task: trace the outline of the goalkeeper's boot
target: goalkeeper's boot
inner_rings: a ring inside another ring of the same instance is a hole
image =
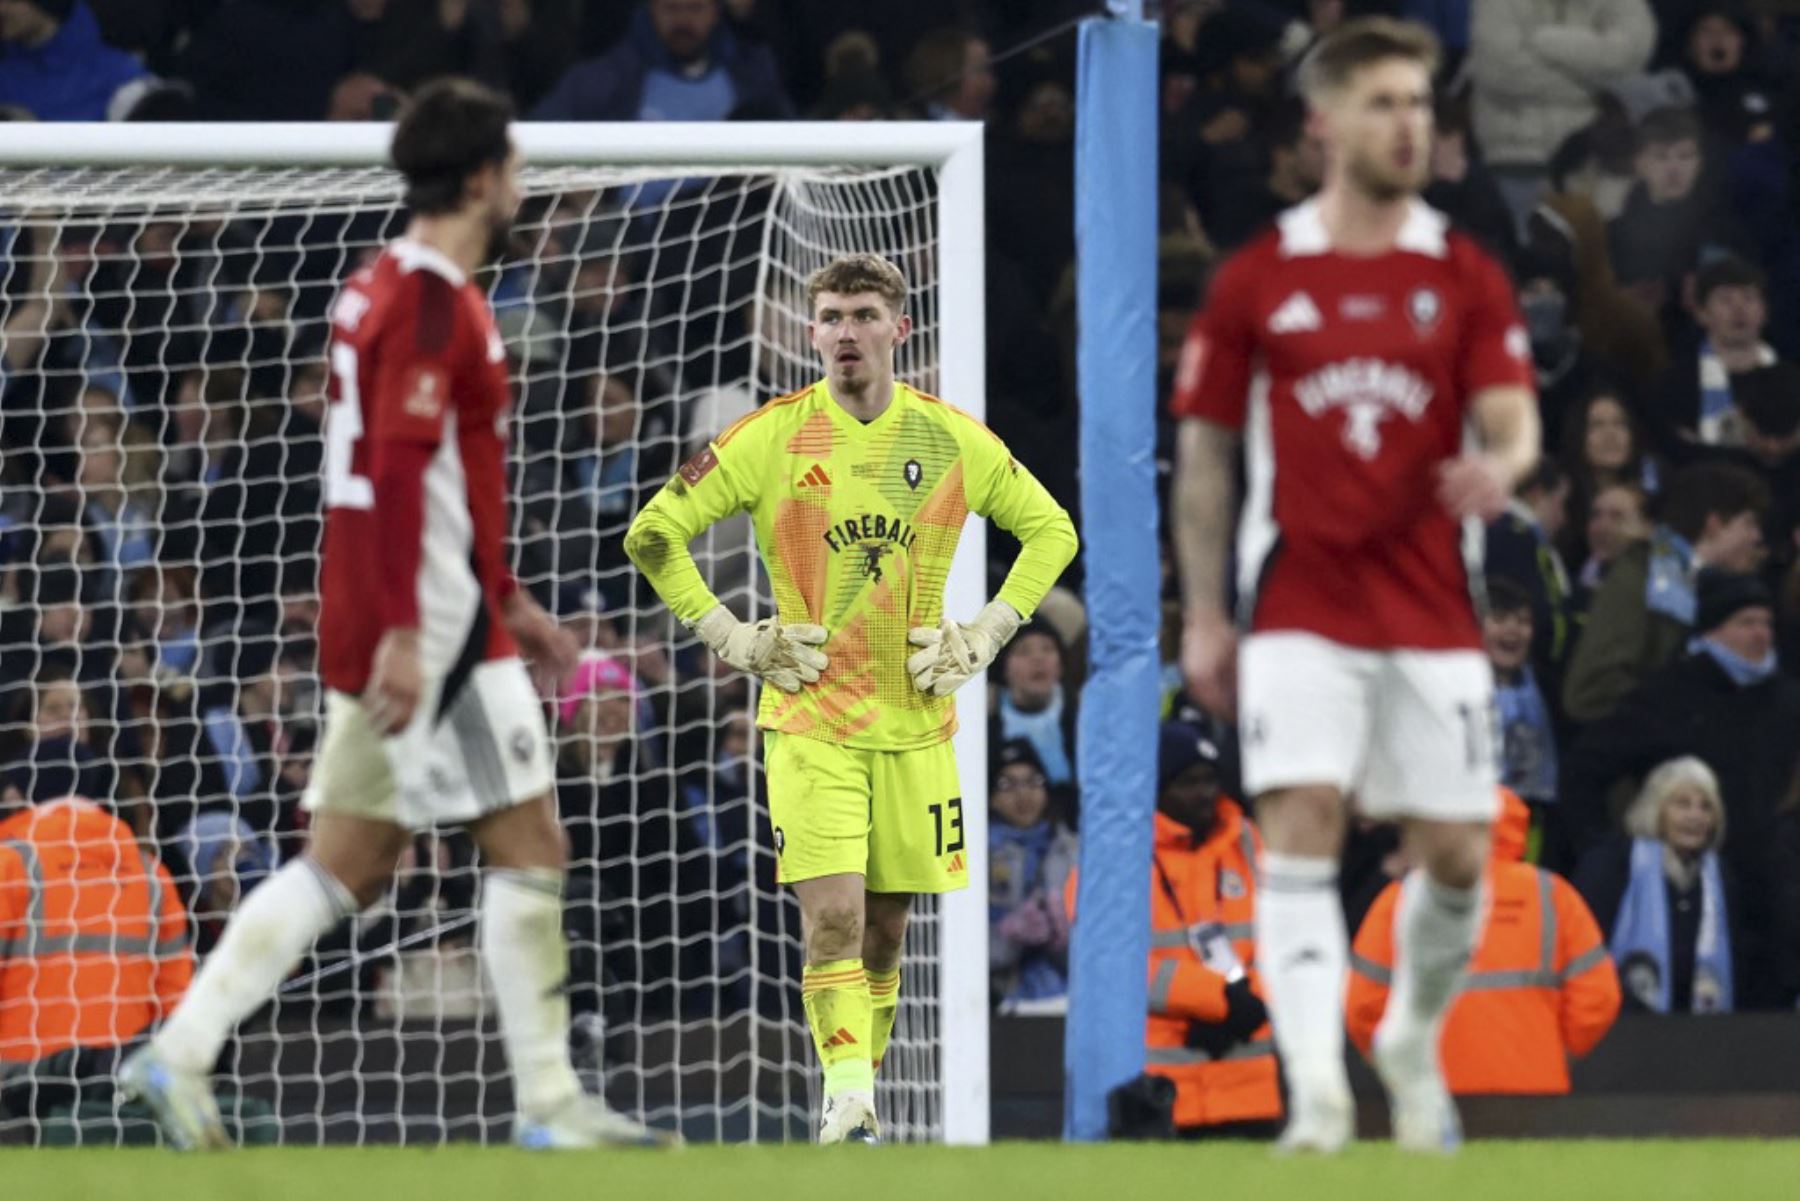
[[[125,1059],[119,1071],[118,1091],[125,1099],[139,1101],[151,1110],[166,1140],[175,1149],[185,1151],[226,1148],[231,1146],[207,1077],[177,1069],[148,1044]]]
[[[1340,1071],[1336,1076],[1313,1081],[1292,1081],[1289,1120],[1275,1149],[1281,1154],[1307,1154],[1334,1155],[1340,1153],[1352,1138],[1354,1126],[1354,1105],[1347,1082]]]
[[[826,1098],[818,1139],[819,1145],[846,1144],[879,1145],[879,1125],[876,1115],[873,1095],[865,1092],[853,1091]]]
[[[1458,1110],[1445,1082],[1437,1055],[1438,1025],[1418,1028],[1415,1022],[1404,1029],[1385,1021],[1378,1027],[1373,1040],[1373,1060],[1388,1093],[1393,1136],[1398,1147],[1407,1151],[1432,1154],[1452,1154],[1461,1147],[1462,1135]]]
[[[581,1092],[557,1108],[543,1115],[520,1115],[514,1124],[513,1141],[520,1147],[536,1150],[595,1148],[604,1146],[665,1148],[679,1146],[683,1142],[679,1135],[646,1126],[611,1108],[599,1097]]]

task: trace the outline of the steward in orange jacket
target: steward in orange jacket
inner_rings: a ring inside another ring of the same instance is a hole
[[[31,1063],[72,1048],[118,1048],[170,1013],[184,994],[194,970],[185,909],[166,867],[140,850],[129,827],[95,803],[70,797],[30,807],[0,823],[0,1082]]]
[[[1596,921],[1573,886],[1553,873],[1518,861],[1524,850],[1531,817],[1522,800],[1503,787],[1503,811],[1494,833],[1494,855],[1489,874],[1489,914],[1466,979],[1447,1013],[1440,1051],[1448,1085],[1453,1094],[1565,1094],[1571,1089],[1567,1060],[1587,1054],[1611,1027],[1620,1009],[1621,995],[1617,974]],[[1347,999],[1347,1021],[1351,1038],[1366,1056],[1388,999],[1395,952],[1393,929],[1400,886],[1397,881],[1379,895],[1354,939]]]
[[[1172,721],[1163,725],[1159,745],[1157,806],[1151,889],[1152,945],[1148,967],[1147,1071],[1175,1082],[1174,1126],[1183,1133],[1273,1133],[1283,1113],[1272,1037],[1254,973],[1255,868],[1261,840],[1238,804],[1220,795],[1217,747],[1194,726]],[[1072,920],[1077,881],[1072,872],[1064,891]]]

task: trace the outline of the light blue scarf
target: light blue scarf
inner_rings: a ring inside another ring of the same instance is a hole
[[[1650,612],[1663,614],[1686,626],[1692,626],[1696,616],[1696,598],[1694,576],[1694,550],[1689,542],[1666,526],[1657,526],[1652,536],[1646,585],[1645,604]]]
[[[1633,839],[1630,863],[1630,879],[1609,941],[1624,986],[1653,1012],[1668,1013],[1671,1005],[1671,938],[1663,843],[1652,838]],[[1692,1011],[1698,1013],[1728,1013],[1734,1009],[1732,957],[1718,856],[1709,850],[1701,859],[1701,912],[1695,959]]]
[[[1502,727],[1501,781],[1525,800],[1543,803],[1557,800],[1558,759],[1549,711],[1531,669],[1526,666],[1513,684],[1496,683],[1496,699]]]
[[[1759,660],[1749,660],[1710,638],[1698,637],[1689,641],[1688,651],[1707,655],[1741,688],[1748,688],[1764,682],[1773,675],[1778,665],[1777,652],[1772,648]]]
[[[1013,705],[1009,694],[1002,692],[999,709],[1003,739],[1022,737],[1031,742],[1042,762],[1047,780],[1056,786],[1072,782],[1073,772],[1064,744],[1061,724],[1064,701],[1062,687],[1058,685],[1045,709],[1034,713],[1021,710]]]

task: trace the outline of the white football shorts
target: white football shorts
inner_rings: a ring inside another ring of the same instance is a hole
[[[1473,650],[1369,650],[1347,647],[1310,633],[1282,631],[1248,635],[1241,644],[1239,664],[1239,717],[1245,791],[1253,797],[1272,790],[1307,785],[1331,785],[1352,798],[1361,814],[1374,819],[1413,818],[1447,821],[1492,821],[1497,813],[1499,731],[1492,670],[1484,654]]]
[[[511,658],[479,662],[446,700],[444,679],[430,680],[409,727],[389,739],[376,733],[360,697],[336,691],[327,692],[324,734],[301,806],[309,812],[333,812],[391,822],[417,831],[434,825],[466,823],[548,793],[553,786],[553,760],[542,705],[522,660]]]

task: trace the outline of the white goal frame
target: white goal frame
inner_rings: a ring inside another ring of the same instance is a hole
[[[937,175],[939,377],[945,398],[979,418],[985,415],[984,182],[982,127],[979,123],[544,123],[516,122],[512,137],[528,163],[541,166],[878,166],[931,168]],[[371,167],[385,164],[393,127],[376,123],[164,124],[12,124],[0,131],[0,167]],[[964,719],[954,740],[961,771],[965,830],[970,848],[968,888],[943,898],[940,912],[939,1011],[945,1142],[984,1145],[990,1138],[986,742],[985,690],[979,683],[963,692]],[[973,614],[986,602],[985,524],[971,516],[946,584],[946,612]]]

